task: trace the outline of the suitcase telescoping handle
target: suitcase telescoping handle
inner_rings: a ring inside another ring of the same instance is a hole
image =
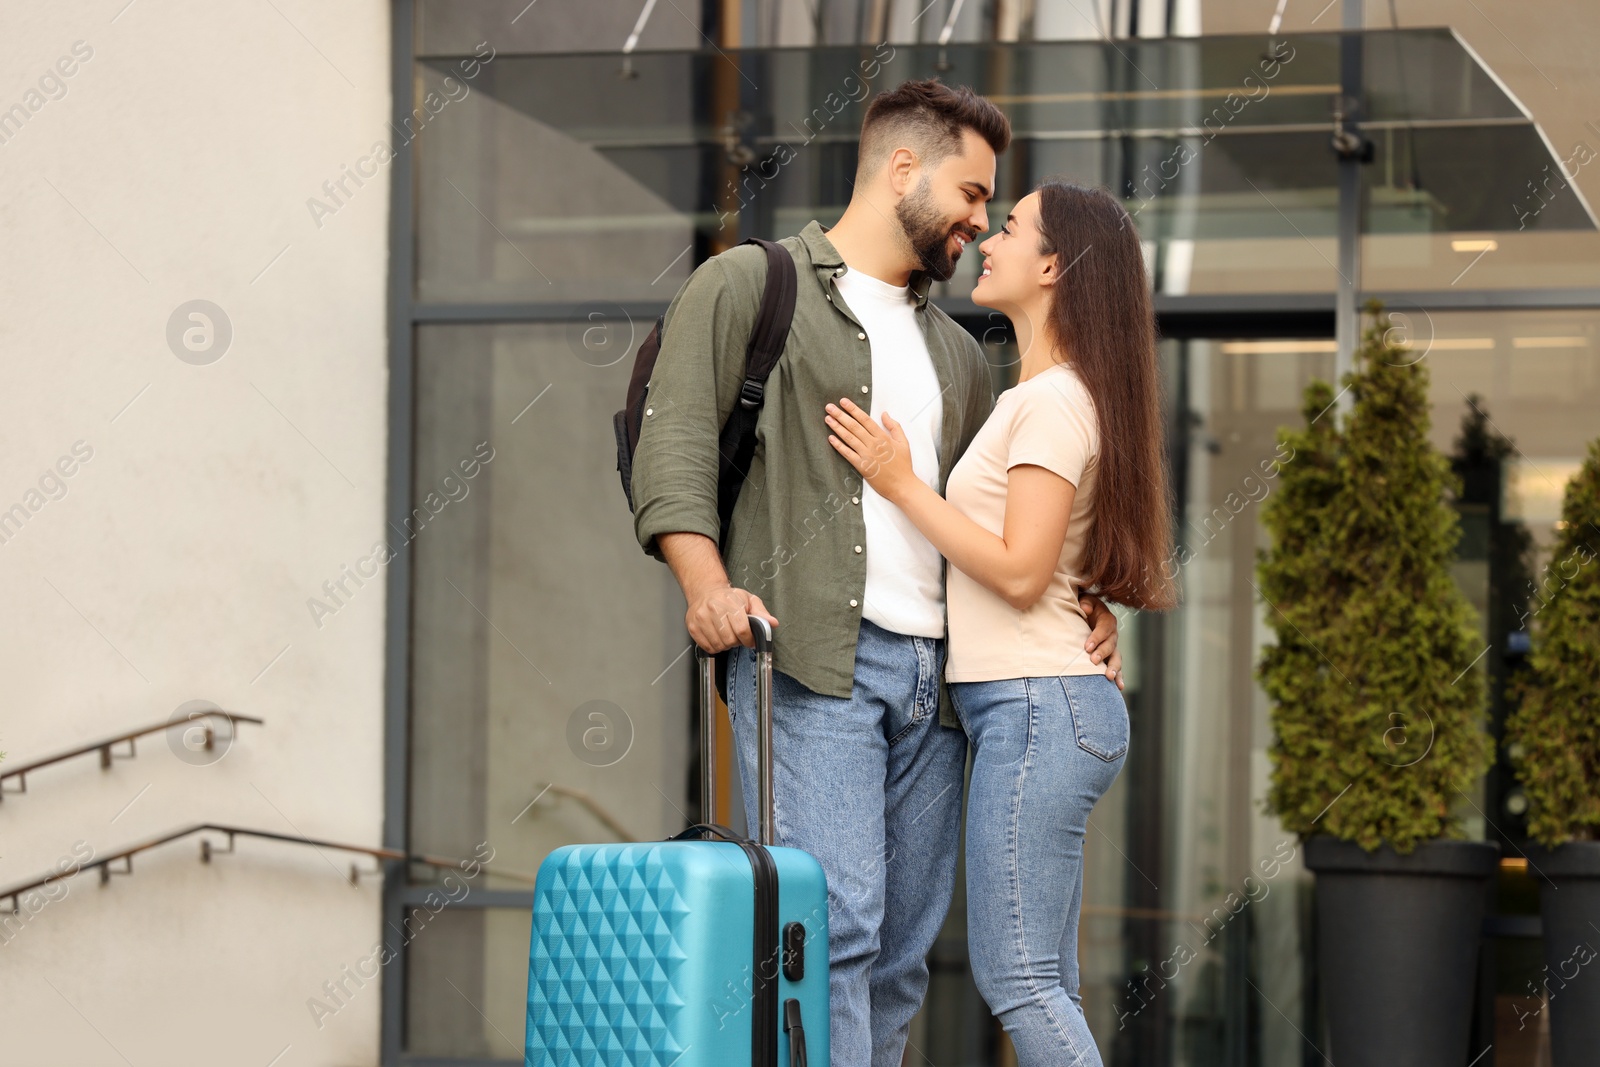
[[[757,698],[757,757],[759,812],[756,838],[759,844],[771,846],[774,842],[774,807],[772,759],[772,632],[767,620],[751,615],[748,620],[755,643]],[[701,800],[702,821],[712,822],[716,792],[715,716],[717,703],[715,672],[716,657],[706,653],[696,645],[696,656],[700,670]]]

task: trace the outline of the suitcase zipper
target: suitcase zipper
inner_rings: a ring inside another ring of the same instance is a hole
[[[708,830],[739,845],[746,853],[752,867],[754,928],[752,939],[752,1067],[778,1067],[779,990],[778,981],[780,966],[778,897],[779,881],[776,863],[765,845],[775,839],[770,743],[772,706],[771,687],[771,627],[764,619],[752,615],[748,620],[756,643],[757,677],[759,791],[763,808],[756,840],[740,839],[725,827],[702,823],[675,836],[683,838]],[[714,795],[714,733],[710,719],[720,674],[715,668],[716,658],[695,647],[701,670],[702,739],[701,818],[710,818]],[[791,1049],[791,1063],[801,1067],[804,1063],[804,1034]],[[775,246],[768,246],[768,254],[775,254]]]
[[[752,1067],[777,1067],[778,961],[778,877],[775,863],[766,848],[752,842],[740,842],[752,866],[754,897],[752,1028]]]

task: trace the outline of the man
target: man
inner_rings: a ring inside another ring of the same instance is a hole
[[[670,304],[634,463],[635,528],[642,547],[666,560],[684,591],[690,635],[706,651],[734,650],[726,680],[749,821],[756,813],[754,668],[747,614],[774,625],[774,778],[776,843],[809,851],[829,878],[830,1058],[839,1067],[899,1067],[910,1023],[927,990],[926,958],[948,910],[956,871],[966,744],[942,684],[945,625],[943,560],[903,515],[869,489],[828,443],[823,404],[848,396],[877,414],[889,409],[907,429],[916,474],[938,490],[994,404],[988,368],[976,340],[926,299],[931,281],[951,278],[964,247],[987,228],[986,202],[994,196],[996,155],[1010,144],[1010,123],[993,104],[969,90],[910,81],[873,99],[863,122],[854,195],[831,230],[814,221],[783,243],[795,257],[799,289],[787,348],[766,386],[754,459],[719,554],[717,435],[741,392],[745,351],[765,279],[765,253],[756,246],[738,246],[701,264]],[[1115,619],[1101,603],[1087,599],[1095,627],[1085,651],[1117,676]]]

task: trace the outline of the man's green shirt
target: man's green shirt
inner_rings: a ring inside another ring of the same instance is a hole
[[[775,617],[774,666],[818,694],[850,697],[866,576],[866,535],[861,506],[862,480],[829,443],[823,405],[849,397],[869,410],[873,384],[870,343],[835,282],[848,269],[820,224],[813,220],[796,236],[780,240],[795,258],[798,286],[793,322],[782,357],[766,386],[752,465],[736,505],[722,554],[732,584],[759,596]],[[743,384],[746,347],[759,306],[767,272],[765,252],[756,245],[739,245],[701,264],[669,304],[633,467],[636,536],[646,551],[659,558],[658,534],[696,532],[716,541],[720,530],[717,510],[718,440]],[[918,270],[909,277],[918,321],[941,389],[942,411],[938,443],[939,489],[993,407],[989,370],[977,340],[927,299],[932,277]],[[941,722],[958,726],[941,684]],[[906,423],[916,413],[896,413]]]

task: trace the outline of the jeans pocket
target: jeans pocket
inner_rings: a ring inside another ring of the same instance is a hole
[[[942,673],[942,660],[937,643],[921,637],[908,638],[916,659],[913,686],[909,694],[909,717],[887,740],[891,747],[926,726],[929,721],[937,718],[939,707],[939,679]],[[892,725],[898,720],[898,715],[892,715],[890,721]]]
[[[1106,762],[1116,761],[1125,754],[1129,746],[1130,726],[1124,697],[1113,682],[1101,675],[1084,675],[1058,677],[1071,710],[1076,740],[1080,748]]]
[[[936,711],[936,706],[930,709],[925,703],[913,697],[911,708],[911,716],[904,726],[888,739],[888,746],[893,746],[925,724]]]

